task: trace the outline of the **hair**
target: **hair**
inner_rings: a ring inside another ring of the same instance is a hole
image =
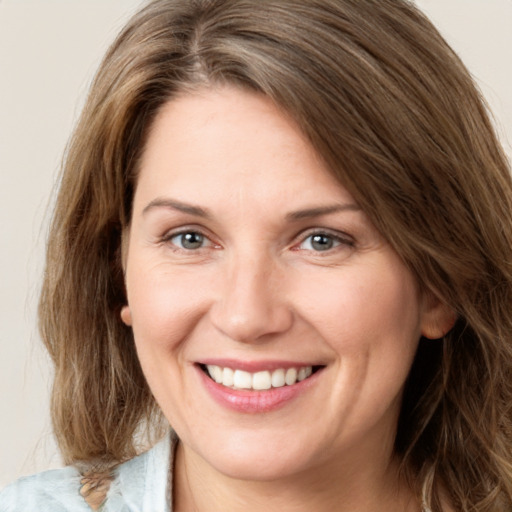
[[[40,304],[40,331],[55,365],[52,405],[53,426],[65,462],[116,464],[137,454],[141,431],[161,433],[162,418],[139,365],[131,330],[120,321],[120,309],[126,301],[120,257],[121,234],[129,224],[139,162],[152,121],[162,105],[178,95],[206,87],[228,84],[266,95],[293,117],[336,178],[345,186],[414,275],[423,291],[434,295],[457,314],[456,326],[441,340],[422,340],[406,386],[395,445],[404,477],[433,512],[441,512],[443,495],[456,510],[483,512],[512,510],[512,185],[508,163],[497,140],[484,103],[465,67],[425,16],[406,0],[152,0],[133,17],[109,50],[92,85],[87,102],[67,150],[48,243],[46,270]]]

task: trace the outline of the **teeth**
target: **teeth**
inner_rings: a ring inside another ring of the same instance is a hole
[[[252,388],[256,390],[266,390],[271,388],[271,375],[269,371],[261,371],[253,374],[252,379]]]
[[[213,370],[210,374],[214,381],[218,383],[222,383],[223,381],[223,377],[222,373],[223,373],[221,368],[217,366],[215,366],[211,369]]]
[[[291,385],[295,383],[297,379],[297,370],[294,368],[290,368],[286,371],[285,380],[285,381],[287,385]]]
[[[290,386],[307,378],[312,375],[312,367],[308,366],[299,368],[277,369],[273,371],[261,371],[252,373],[241,370],[234,370],[227,367],[223,368],[215,365],[208,365],[207,370],[211,378],[216,382],[224,386],[236,389],[269,390],[267,389],[282,387],[286,385]]]
[[[304,380],[310,376],[311,376],[312,372],[312,367],[303,367],[299,369],[297,377],[297,380],[300,381]]]
[[[272,372],[271,381],[272,388],[273,387],[281,387],[285,385],[285,370],[283,369],[279,369]]]
[[[233,380],[233,387],[241,389],[252,389],[252,375],[248,372],[243,371],[239,370],[235,370]]]
[[[230,386],[229,387],[234,385],[234,371],[230,368],[225,368],[223,369],[222,374],[222,381],[223,385],[228,386]]]

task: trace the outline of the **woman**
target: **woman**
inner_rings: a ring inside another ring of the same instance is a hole
[[[3,510],[75,510],[212,511],[223,510],[506,511],[512,508],[511,372],[512,188],[508,166],[480,98],[466,70],[433,27],[410,3],[400,0],[263,0],[154,0],[130,21],[104,59],[68,151],[51,231],[40,311],[42,336],[55,363],[53,426],[68,468],[18,481],[0,496]],[[161,436],[163,440],[138,457],[144,444]],[[174,434],[165,434],[167,420]]]

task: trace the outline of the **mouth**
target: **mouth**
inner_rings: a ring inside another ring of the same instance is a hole
[[[222,386],[234,390],[259,391],[266,391],[277,388],[282,388],[288,386],[292,386],[309,378],[325,366],[302,366],[283,368],[279,368],[254,372],[250,372],[239,369],[209,364],[200,364],[199,366],[204,373],[212,380]]]

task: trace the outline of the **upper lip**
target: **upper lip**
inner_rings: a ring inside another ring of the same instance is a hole
[[[319,362],[303,361],[279,360],[268,360],[252,361],[224,358],[207,358],[196,362],[200,365],[212,365],[234,369],[238,369],[252,373],[260,371],[271,371],[279,369],[298,368],[312,366],[325,366]]]

